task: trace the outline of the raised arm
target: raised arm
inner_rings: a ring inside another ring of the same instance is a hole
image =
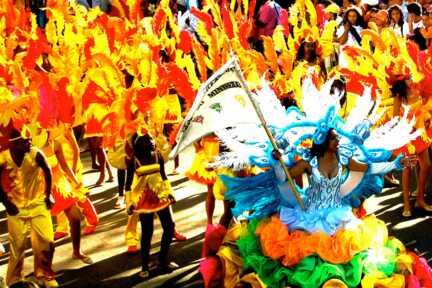
[[[348,39],[349,32],[350,26],[350,24],[348,23],[344,23],[346,24],[343,24],[344,29],[342,34],[338,33],[339,34],[337,39],[338,43],[342,45],[347,43]]]

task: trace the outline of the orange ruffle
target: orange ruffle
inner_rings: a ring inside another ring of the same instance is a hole
[[[365,218],[362,223],[353,230],[338,230],[334,235],[330,236],[322,232],[315,233],[311,234],[304,231],[296,231],[289,233],[287,225],[283,224],[276,215],[268,221],[261,223],[257,228],[256,233],[260,239],[263,254],[275,260],[280,261],[282,265],[289,267],[297,264],[304,258],[313,254],[317,254],[325,261],[336,264],[342,264],[350,261],[354,255],[369,248],[383,246],[388,237],[387,230],[384,222],[372,216]]]

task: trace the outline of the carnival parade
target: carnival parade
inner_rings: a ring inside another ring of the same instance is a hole
[[[0,209],[0,287],[211,287],[400,288],[432,288],[432,199],[431,195],[432,117],[432,2],[425,0],[109,0],[0,0]]]

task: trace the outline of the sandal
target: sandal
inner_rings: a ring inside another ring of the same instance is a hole
[[[83,263],[88,264],[90,265],[94,263],[92,259],[88,256],[83,254],[77,255],[73,254],[73,257],[71,258],[82,261]]]
[[[417,202],[415,202],[415,207],[418,208],[422,209],[428,212],[432,212],[432,206],[425,203],[422,204],[424,205],[421,205]]]
[[[177,263],[173,262],[168,262],[170,263],[159,263],[158,267],[157,267],[159,271],[160,271],[164,274],[168,274],[177,269],[180,267]]]
[[[143,279],[145,279],[149,278],[150,274],[148,270],[144,271],[139,272],[138,276]]]
[[[186,241],[187,239],[187,237],[181,233],[176,230],[174,232],[174,236],[173,238],[178,241],[180,242],[182,241]]]
[[[403,217],[411,217],[412,215],[411,211],[409,210],[404,210],[402,214]]]
[[[124,209],[126,205],[125,204],[125,197],[123,196],[118,196],[117,200],[114,206],[114,209]]]
[[[173,176],[179,175],[179,172],[175,169],[174,169],[171,174]]]

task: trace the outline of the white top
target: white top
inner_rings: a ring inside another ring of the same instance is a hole
[[[355,46],[360,46],[360,45],[356,40],[354,36],[353,36],[351,32],[349,32],[348,35],[348,39],[346,43],[341,46],[348,46],[346,45]],[[338,38],[342,36],[345,30],[345,28],[342,24],[337,30],[336,35]],[[359,35],[361,36],[361,33],[363,29],[359,26],[353,26]]]
[[[356,46],[360,47],[360,43],[357,42],[355,38],[352,34],[353,33],[349,32],[347,42],[344,44],[340,45],[339,60],[339,66],[343,68],[347,68],[348,64],[347,60],[346,60],[344,55],[343,48],[347,46]],[[345,28],[342,24],[338,29],[337,28],[336,35],[338,38],[342,36],[345,30]],[[359,26],[353,26],[357,32],[360,36],[363,29]]]
[[[421,20],[417,22],[413,22],[412,24],[413,28],[412,26],[413,33],[415,29],[420,28],[424,28],[423,20]]]
[[[400,36],[405,37],[409,35],[409,28],[408,23],[404,23],[402,29],[401,28],[398,24],[390,24],[389,27],[395,34],[396,36]]]

